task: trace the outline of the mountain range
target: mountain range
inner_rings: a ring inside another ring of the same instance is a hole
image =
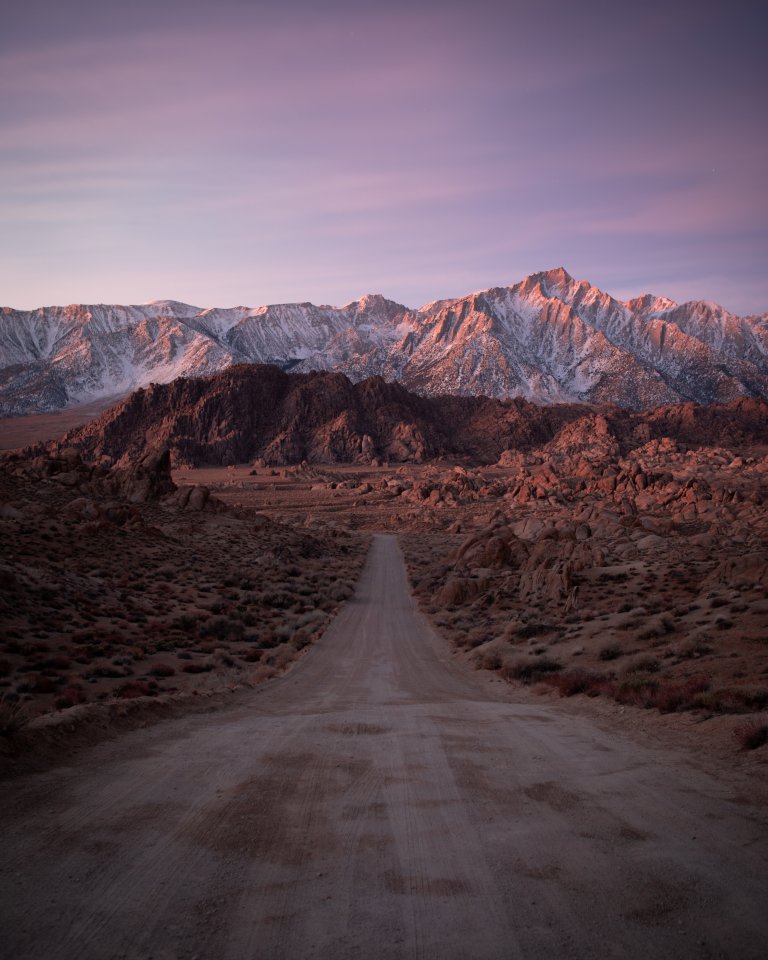
[[[141,386],[209,374],[243,362],[274,364],[290,371],[337,370],[356,382],[376,374],[426,396],[449,394],[523,398],[542,403],[572,402],[616,405],[638,409],[689,400],[699,403],[724,402],[742,397],[768,397],[768,314],[741,318],[708,301],[677,302],[649,294],[623,302],[559,268],[530,276],[516,284],[431,303],[414,310],[374,294],[340,307],[299,304],[203,309],[167,299],[138,306],[74,305],[24,311],[0,309],[0,415],[11,416],[54,410],[95,399],[122,396]]]

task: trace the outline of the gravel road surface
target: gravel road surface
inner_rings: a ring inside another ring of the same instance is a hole
[[[768,953],[768,816],[727,784],[690,762],[685,753],[640,746],[550,702],[515,703],[515,691],[458,665],[413,606],[396,538],[376,537],[354,600],[344,608],[322,640],[289,673],[213,714],[190,716],[126,734],[81,753],[68,765],[3,783],[0,810],[2,824],[0,954],[10,960],[106,960],[110,958],[229,960],[385,958],[526,958],[724,958],[764,960]]]

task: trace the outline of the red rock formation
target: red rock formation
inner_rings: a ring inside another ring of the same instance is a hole
[[[51,449],[75,447],[92,459],[107,457],[109,462],[134,463],[151,448],[167,446],[175,463],[228,464],[261,458],[270,463],[395,461],[416,462],[442,457],[465,458],[476,463],[494,463],[504,454],[507,463],[518,452],[541,447],[547,459],[581,456],[573,470],[591,475],[595,461],[603,462],[653,440],[668,436],[688,446],[768,442],[768,402],[744,399],[706,407],[684,404],[644,412],[570,404],[539,406],[519,399],[499,400],[483,397],[422,397],[376,376],[355,384],[339,373],[287,374],[272,366],[239,365],[207,378],[179,380],[138,391],[85,427],[70,433]],[[533,496],[547,488],[548,478],[542,473],[528,494]]]

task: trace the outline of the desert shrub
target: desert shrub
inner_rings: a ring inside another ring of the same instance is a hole
[[[41,674],[33,673],[17,685],[17,692],[22,693],[47,694],[55,692],[57,684],[54,678],[45,676]]]
[[[149,672],[151,675],[159,678],[169,677],[175,675],[175,668],[169,664],[161,663],[153,665]]]
[[[44,660],[40,663],[40,667],[45,669],[60,670],[65,670],[69,668],[71,664],[71,661],[69,657],[64,655],[55,655]]]
[[[266,592],[261,595],[260,602],[265,606],[277,609],[288,609],[294,604],[294,595],[281,591],[276,592]]]
[[[81,703],[85,702],[87,698],[84,690],[79,684],[74,684],[69,686],[64,687],[55,701],[55,705],[57,709],[65,709]]]
[[[20,675],[22,674],[37,673],[40,668],[40,664],[38,660],[33,658],[27,662],[23,662],[18,665],[15,672]]]
[[[542,635],[551,632],[554,628],[549,624],[535,621],[521,626],[516,632],[517,639],[527,639]]]
[[[39,694],[49,694],[54,692],[59,684],[63,682],[63,677],[55,677],[44,675],[40,675],[35,678],[31,688],[31,692]]]
[[[206,637],[212,637],[219,640],[238,640],[242,639],[244,632],[244,626],[241,621],[222,616],[218,616],[212,618],[200,628],[200,635]]]
[[[138,680],[132,680],[122,685],[116,690],[116,696],[122,699],[129,699],[144,696],[152,695],[153,691],[150,685],[145,682]]]
[[[661,664],[660,660],[655,656],[648,654],[641,654],[636,657],[627,665],[626,672],[627,675],[641,673],[647,674],[660,672]]]
[[[529,684],[545,676],[562,670],[562,666],[559,662],[543,657],[534,660],[522,659],[504,663],[500,670],[501,675],[507,680],[516,680],[525,684]]]
[[[184,673],[195,674],[213,671],[214,664],[208,661],[194,661],[187,664],[182,668]]]
[[[98,666],[89,671],[86,675],[89,678],[106,678],[111,679],[124,678],[130,676],[133,671],[128,667],[122,667],[109,664],[111,665]]]
[[[654,707],[656,692],[659,685],[659,680],[645,672],[635,672],[627,675],[615,684],[613,688],[613,695],[618,703],[647,708]]]
[[[681,644],[676,649],[675,653],[679,660],[688,659],[696,659],[709,654],[713,652],[713,647],[704,637],[693,639]]]
[[[30,718],[26,706],[20,700],[17,694],[7,693],[0,696],[0,736],[10,737],[14,735],[28,723]]]
[[[276,670],[280,670],[293,659],[295,652],[293,648],[286,644],[280,644],[264,658],[264,663],[275,668]]]
[[[500,654],[496,651],[488,651],[483,653],[479,653],[475,655],[474,661],[476,669],[497,670],[501,668],[502,664],[502,660]]]
[[[189,614],[181,614],[175,618],[172,625],[176,628],[183,631],[188,631],[193,629],[197,622],[196,616]]]
[[[252,642],[262,649],[270,649],[278,645],[283,639],[277,635],[276,631],[265,626],[260,632],[256,632],[250,633],[243,638]]]
[[[709,690],[694,697],[693,708],[702,709],[717,713],[738,713],[765,709],[768,704],[768,690],[763,689],[738,688],[724,688]]]
[[[476,648],[493,638],[486,627],[477,627],[465,635],[462,645],[463,646],[471,648]]]
[[[623,656],[624,652],[623,648],[619,644],[608,644],[601,648],[599,652],[599,660],[604,661],[610,661]]]
[[[768,743],[768,722],[757,719],[753,719],[740,724],[734,729],[733,733],[742,750],[750,750],[755,749]]]
[[[312,633],[304,627],[294,632],[290,638],[290,644],[298,651],[309,645],[312,637]]]
[[[544,677],[542,681],[557,689],[561,697],[568,697],[582,693],[588,693],[592,695],[598,695],[605,678],[594,672],[577,668]]]
[[[665,683],[657,688],[655,694],[655,705],[661,713],[668,713],[680,710],[692,709],[695,705],[697,696],[709,690],[710,683],[708,679],[701,677],[699,678],[690,678],[680,682]]]
[[[238,656],[245,662],[252,663],[260,661],[263,656],[263,650],[258,648],[247,648],[238,652]]]

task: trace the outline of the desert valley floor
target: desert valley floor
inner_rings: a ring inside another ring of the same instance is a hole
[[[646,957],[762,959],[768,946],[768,747],[760,744],[768,699],[768,586],[765,582],[764,448],[691,450],[653,441],[624,455],[599,450],[611,473],[579,461],[579,486],[563,484],[575,464],[568,444],[483,468],[453,463],[174,468],[174,488],[162,457],[149,457],[134,469],[91,468],[75,453],[6,461],[0,476],[3,707],[0,892],[4,949],[13,958],[429,958]]]

